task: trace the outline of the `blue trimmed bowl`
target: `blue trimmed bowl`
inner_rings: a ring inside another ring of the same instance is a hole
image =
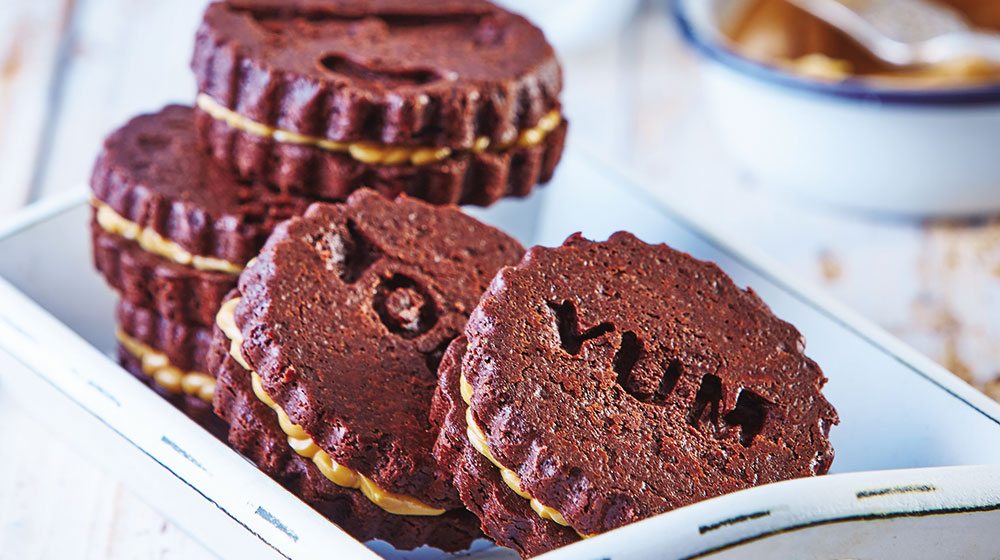
[[[703,56],[702,79],[708,106],[725,145],[739,164],[763,185],[837,206],[875,213],[915,217],[958,217],[1000,213],[1000,83],[957,89],[923,90],[891,89],[860,80],[825,82],[809,79],[743,57],[730,48],[720,29],[749,6],[753,0],[676,0],[673,14],[687,42]]]

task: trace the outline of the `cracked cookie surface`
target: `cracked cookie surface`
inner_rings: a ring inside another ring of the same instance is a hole
[[[358,491],[338,486],[325,477],[310,460],[293,451],[272,410],[254,395],[250,375],[229,353],[229,339],[216,328],[209,360],[211,369],[217,376],[214,404],[215,411],[228,425],[228,440],[234,448],[264,472],[359,541],[382,540],[401,550],[414,549],[426,545],[448,551],[465,550],[475,539],[483,537],[478,528],[478,520],[467,511],[455,510],[438,517],[401,516],[388,513],[370,501]]]
[[[465,329],[469,344],[461,366],[471,401],[471,416],[482,435],[484,449],[521,495],[556,511],[580,535],[592,535],[713,496],[784,479],[826,473],[834,456],[827,434],[838,416],[820,392],[825,380],[818,366],[803,354],[804,342],[796,328],[778,319],[752,291],[739,289],[718,267],[662,245],[648,245],[621,231],[600,244],[572,235],[561,248],[532,248],[518,266],[502,269],[485,294]]]

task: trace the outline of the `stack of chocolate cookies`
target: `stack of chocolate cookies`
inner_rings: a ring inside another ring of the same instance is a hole
[[[305,215],[280,224],[220,308],[209,359],[217,379],[214,410],[230,424],[230,443],[262,469],[361,540],[378,538],[404,549],[426,544],[450,551],[465,549],[480,532],[528,557],[701,500],[761,484],[827,472],[834,456],[828,435],[838,416],[820,392],[825,380],[818,366],[803,354],[804,343],[797,329],[775,317],[752,291],[739,289],[719,268],[662,245],[650,246],[623,232],[600,244],[575,235],[557,249],[535,247],[525,253],[516,241],[451,207],[435,207],[404,196],[391,200],[367,189],[354,192],[345,203],[312,205]]]
[[[559,63],[540,30],[524,19],[481,0],[330,0],[317,2],[276,0],[230,0],[209,5],[196,40],[193,67],[198,82],[197,131],[214,158],[243,176],[264,180],[281,188],[327,199],[341,200],[361,185],[393,197],[401,192],[434,203],[489,204],[507,195],[522,196],[550,178],[561,154],[566,131],[559,100],[562,84]]]
[[[209,423],[214,380],[206,362],[214,315],[242,269],[254,257],[277,222],[303,212],[310,202],[343,200],[352,192],[365,186],[391,198],[403,193],[437,204],[489,204],[505,196],[526,196],[535,185],[549,180],[560,157],[567,128],[560,107],[561,70],[541,31],[524,19],[485,1],[329,0],[229,0],[210,4],[196,38],[192,66],[198,87],[195,107],[173,106],[134,119],[108,137],[92,176],[94,216],[92,223],[95,265],[122,298],[116,313],[121,364],[193,416]]]
[[[96,267],[121,297],[116,311],[119,360],[123,366],[208,427],[218,430],[218,422],[212,414],[211,403],[215,381],[206,364],[215,313],[225,294],[235,286],[237,276],[267,238],[276,223],[304,211],[308,200],[244,181],[214,164],[202,149],[194,134],[194,113],[190,107],[168,106],[156,114],[136,117],[108,138],[91,177],[93,214],[91,232]]]
[[[551,176],[562,150],[567,125],[560,115],[560,67],[540,31],[520,17],[479,0],[226,0],[209,5],[196,41],[193,65],[199,89],[195,107],[174,106],[134,119],[109,137],[93,173],[95,265],[119,293],[118,334],[121,363],[211,429],[223,432],[231,445],[266,473],[360,541],[379,539],[405,550],[428,546],[459,552],[484,535],[529,557],[694,502],[754,485],[828,472],[834,454],[827,435],[838,416],[820,392],[825,380],[794,327],[776,318],[752,291],[739,289],[717,266],[621,232],[598,244],[575,234],[562,247],[525,249],[510,236],[463,213],[454,203],[487,205],[505,196],[522,196]]]
[[[567,127],[560,108],[561,69],[541,31],[523,18],[480,0],[225,0],[209,5],[196,38],[192,65],[198,88],[194,106],[169,106],[157,113],[136,117],[108,137],[92,175],[94,265],[121,297],[116,310],[119,360],[123,366],[207,428],[226,439],[265,471],[361,540],[384,539],[403,549],[429,544],[452,551],[465,548],[482,533],[431,452],[436,434],[428,421],[438,362],[497,269],[518,261],[524,250],[512,239],[449,208],[438,210],[431,205],[467,204],[488,205],[505,196],[523,196],[550,179],[561,155]],[[311,265],[277,266],[266,251],[243,277],[262,276],[275,265],[293,303],[337,316],[340,338],[322,339],[315,323],[326,316],[303,314],[294,336],[271,342],[300,344],[296,351],[338,366],[339,378],[309,376],[311,365],[296,362],[299,375],[260,363],[259,335],[215,327],[217,315],[229,326],[237,300],[258,305],[262,293],[235,291],[238,280],[280,222],[307,214],[275,234],[276,255],[313,250],[324,260]],[[306,284],[307,279],[333,270],[340,287],[336,298]],[[310,380],[302,401],[289,401],[281,383]],[[305,249],[281,238],[312,227]],[[344,201],[350,202],[306,210],[312,203]]]

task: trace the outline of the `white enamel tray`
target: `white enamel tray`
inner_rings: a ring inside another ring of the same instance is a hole
[[[779,316],[795,324],[808,338],[807,353],[819,363],[830,380],[825,392],[843,420],[831,433],[836,452],[833,475],[770,485],[702,502],[550,553],[546,558],[943,558],[994,559],[1000,552],[1000,407],[938,366],[815,291],[791,279],[747,249],[721,239],[671,210],[668,202],[654,197],[625,171],[571,145],[554,182],[528,199],[469,211],[519,236],[525,244],[554,245],[576,230],[601,240],[617,229],[629,229],[648,242],[663,242],[716,262],[740,284],[752,286]],[[8,397],[25,401],[44,424],[66,437],[64,441],[114,474],[208,548],[225,557],[438,558],[443,555],[429,548],[403,555],[380,543],[358,544],[123,371],[108,357],[113,349],[113,295],[91,269],[86,191],[82,188],[64,197],[37,204],[0,226],[0,407]],[[480,542],[473,558],[513,558],[512,553]]]

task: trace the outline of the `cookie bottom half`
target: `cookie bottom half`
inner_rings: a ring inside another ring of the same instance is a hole
[[[328,151],[315,146],[284,142],[238,129],[199,110],[195,118],[198,133],[214,158],[223,166],[249,179],[266,181],[287,191],[323,199],[342,200],[359,187],[369,187],[391,198],[403,193],[436,204],[468,204],[485,206],[505,197],[525,197],[538,185],[549,181],[561,157],[568,124],[564,121],[535,145],[512,147],[500,152],[464,152],[424,165],[402,164],[397,165],[364,163],[347,154]]]
[[[180,387],[176,388],[168,388],[157,382],[155,370],[130,348],[125,344],[119,343],[117,352],[119,364],[127,371],[144,383],[186,415],[197,423],[218,439],[225,441],[228,428],[224,422],[214,414],[211,402],[211,395],[214,391],[215,383],[211,378],[207,378],[211,383],[201,382],[197,390],[189,392]]]
[[[119,330],[125,337],[119,336],[119,342],[132,341],[157,352],[173,367],[183,372],[191,372],[208,373],[208,355],[211,344],[212,331],[204,326],[188,324],[169,320],[151,309],[139,306],[127,300],[120,299],[116,307],[115,316]]]
[[[109,285],[134,307],[151,310],[164,319],[177,324],[199,325],[208,328],[214,323],[214,316],[226,293],[236,286],[237,276],[228,273],[197,270],[143,250],[138,243],[106,231],[93,222],[91,230],[94,264]]]
[[[515,550],[524,557],[536,556],[582,539],[573,529],[541,517],[531,508],[529,502],[514,492],[502,478],[499,470],[474,448],[467,436],[466,405],[461,395],[460,378],[461,355],[465,352],[466,339],[460,336],[447,350],[439,368],[439,387],[434,400],[432,415],[441,430],[435,449],[435,457],[454,473],[454,483],[463,502],[480,520],[484,532],[498,544]]]
[[[215,412],[229,424],[228,442],[264,472],[359,541],[382,540],[401,550],[411,550],[425,545],[451,552],[469,549],[474,540],[482,537],[476,517],[464,509],[451,511],[439,516],[411,516],[390,514],[373,503],[358,490],[338,486],[324,476],[310,460],[295,453],[290,447],[273,411],[254,395],[249,373],[228,354],[228,340],[220,330],[216,330],[210,361],[217,378],[214,404]]]

